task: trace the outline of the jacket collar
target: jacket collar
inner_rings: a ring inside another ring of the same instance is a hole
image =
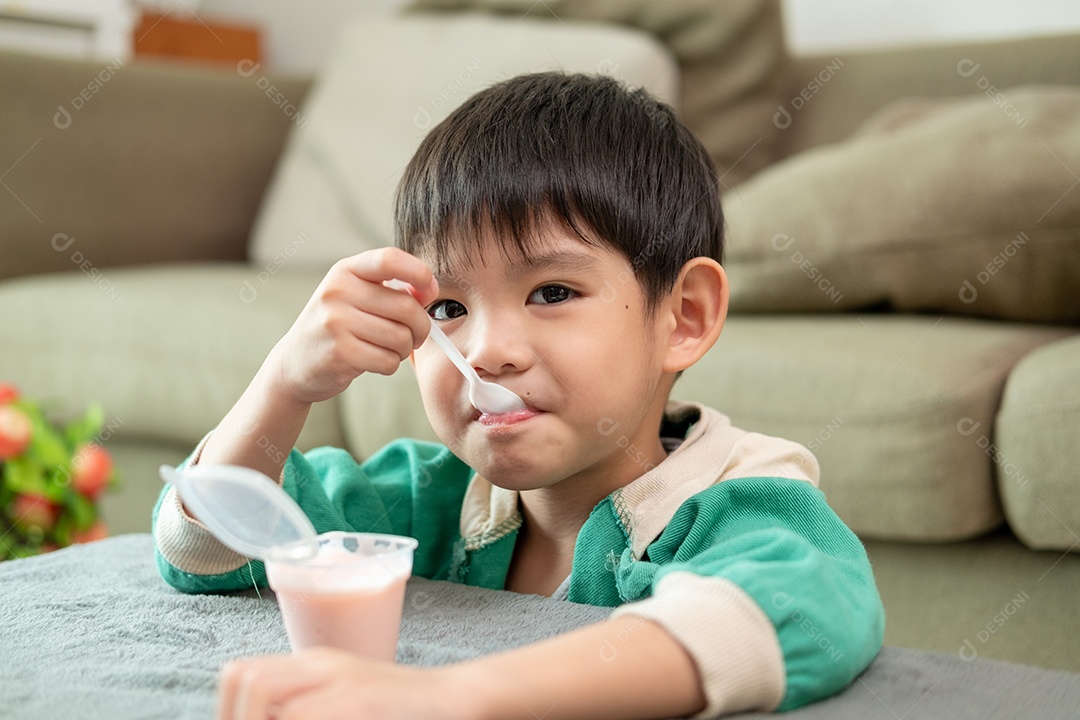
[[[630,541],[633,557],[640,559],[648,545],[659,536],[681,505],[692,496],[723,480],[751,476],[756,468],[742,461],[740,453],[748,445],[768,444],[771,449],[779,442],[780,456],[795,459],[775,464],[779,471],[766,466],[762,471],[817,483],[818,471],[816,462],[807,450],[796,444],[741,430],[732,426],[729,417],[700,404],[672,401],[666,407],[662,432],[684,432],[682,442],[659,464],[609,496]],[[460,531],[467,550],[476,550],[516,530],[523,524],[518,505],[518,492],[499,487],[475,475],[465,493],[460,524]]]

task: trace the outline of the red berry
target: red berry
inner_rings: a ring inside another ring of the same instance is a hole
[[[9,405],[0,405],[0,461],[9,459],[20,454],[26,449],[30,442],[32,431],[32,426],[30,420],[22,410]]]
[[[113,472],[113,464],[110,454],[102,447],[93,443],[83,445],[76,453],[72,465],[73,474],[72,483],[76,491],[91,499],[96,499],[106,486]]]
[[[16,496],[10,507],[9,514],[15,526],[25,533],[36,526],[42,533],[48,533],[54,526],[59,516],[59,508],[43,496],[31,493],[24,493]]]
[[[19,399],[20,395],[19,391],[14,385],[7,383],[0,383],[0,405],[5,405]]]

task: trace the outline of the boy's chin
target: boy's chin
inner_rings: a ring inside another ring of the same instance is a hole
[[[533,490],[549,486],[558,482],[563,477],[550,468],[537,468],[534,461],[514,462],[507,457],[469,459],[467,451],[465,456],[459,455],[465,463],[475,470],[480,477],[498,487],[509,490],[520,491]]]

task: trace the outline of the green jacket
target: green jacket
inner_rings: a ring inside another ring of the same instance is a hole
[[[657,621],[685,645],[698,664],[710,703],[704,715],[750,709],[791,709],[839,691],[869,664],[882,645],[884,618],[868,559],[858,539],[830,509],[817,485],[817,460],[801,445],[733,428],[724,415],[698,405],[671,405],[662,435],[682,440],[664,462],[597,504],[578,534],[567,595],[570,601],[617,608],[613,615],[635,614]],[[494,589],[503,589],[521,522],[516,493],[489,484],[441,445],[401,439],[359,464],[344,450],[329,447],[289,454],[282,485],[306,512],[318,532],[343,530],[407,535],[418,539],[414,575]],[[263,565],[232,553],[180,510],[174,492],[166,489],[154,512],[158,567],[167,582],[185,592],[232,591],[266,583]]]

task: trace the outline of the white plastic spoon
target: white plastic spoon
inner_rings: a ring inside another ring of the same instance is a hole
[[[486,414],[500,414],[525,409],[526,405],[517,395],[508,389],[495,383],[482,380],[474,369],[465,359],[431,317],[430,336],[465,377],[469,385],[469,401],[477,409]]]
[[[495,383],[482,380],[471,365],[466,360],[436,323],[434,318],[430,318],[430,337],[434,341],[466,379],[469,385],[468,397],[471,404],[483,414],[501,414],[526,409],[526,404],[517,395],[508,389]],[[398,280],[391,280],[384,283],[387,287],[408,292],[410,288],[408,284]]]

